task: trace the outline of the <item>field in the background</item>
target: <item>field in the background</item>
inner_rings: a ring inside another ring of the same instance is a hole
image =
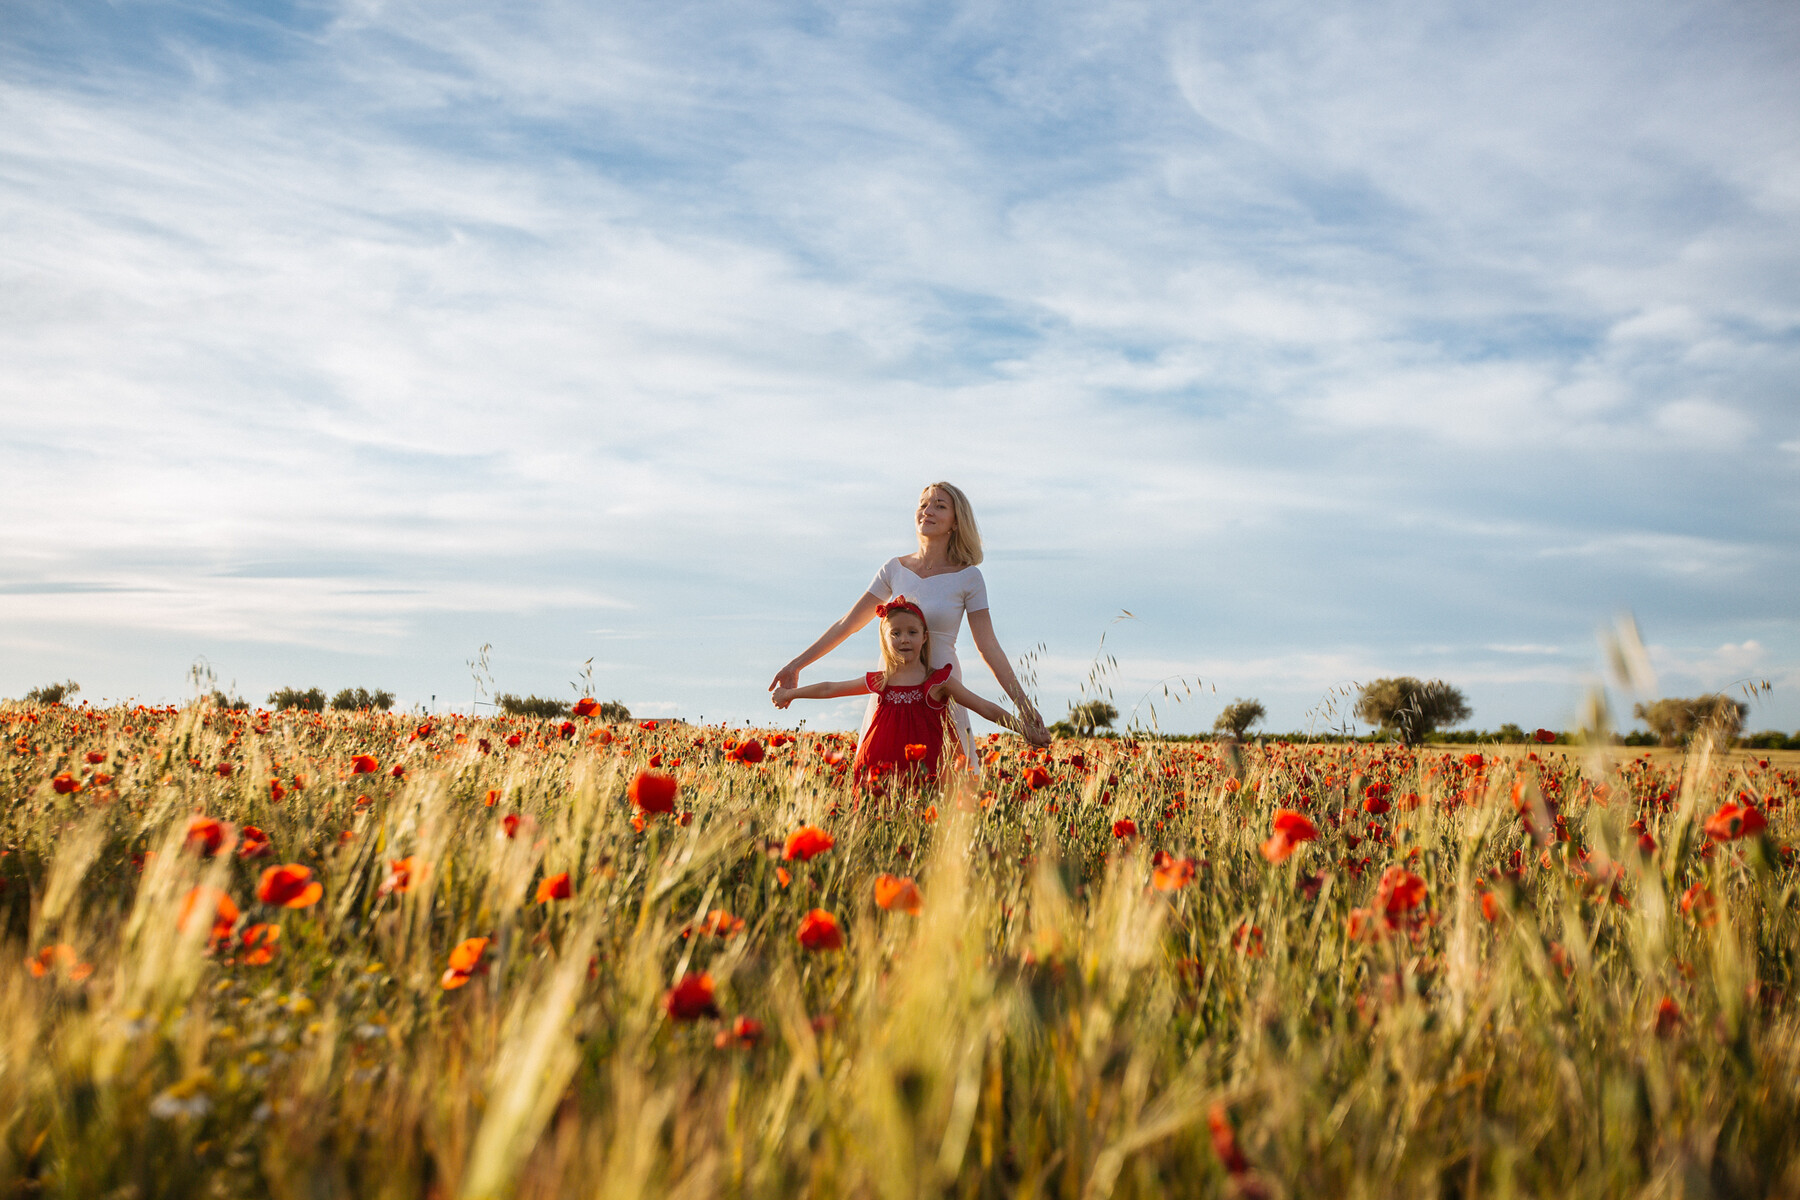
[[[11,706],[1,709],[0,1191],[9,1196],[1068,1196],[1757,1196],[1800,1193],[1800,1023],[1793,803],[1800,780],[1788,756],[1439,750],[1083,741],[1034,756],[1013,738],[983,743],[980,779],[931,796],[857,805],[840,781],[849,738],[660,725]]]

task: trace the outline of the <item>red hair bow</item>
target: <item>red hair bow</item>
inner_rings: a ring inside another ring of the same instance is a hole
[[[917,616],[923,624],[925,618],[921,608],[915,603],[901,595],[886,603],[877,605],[876,612],[877,617],[884,619],[894,612],[909,612]]]

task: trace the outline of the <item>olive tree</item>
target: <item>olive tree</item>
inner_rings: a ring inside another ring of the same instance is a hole
[[[1634,715],[1645,723],[1663,746],[1676,746],[1695,734],[1729,740],[1740,734],[1749,706],[1724,695],[1715,693],[1692,698],[1662,698],[1647,706],[1639,704],[1634,707]]]
[[[1355,709],[1358,719],[1395,735],[1406,745],[1416,745],[1433,730],[1468,718],[1473,712],[1461,691],[1441,680],[1423,681],[1413,677],[1395,677],[1375,680],[1361,688]]]
[[[1213,724],[1213,731],[1227,733],[1232,740],[1241,740],[1251,727],[1263,720],[1266,715],[1265,707],[1259,700],[1238,698],[1223,709]]]

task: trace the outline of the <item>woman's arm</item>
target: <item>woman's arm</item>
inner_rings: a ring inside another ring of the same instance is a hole
[[[872,593],[866,592],[847,613],[833,624],[811,645],[798,656],[780,669],[769,686],[769,690],[792,689],[797,686],[800,671],[825,656],[862,628],[874,617],[876,608],[882,601]]]
[[[869,689],[866,679],[817,683],[803,687],[779,687],[774,689],[772,700],[776,707],[785,709],[793,699],[825,699],[867,694]]]
[[[966,613],[970,632],[982,658],[1002,688],[1017,706],[1020,720],[1027,730],[1047,735],[1041,718],[1018,682],[1006,654],[1000,646],[993,628],[990,609],[984,609]]]

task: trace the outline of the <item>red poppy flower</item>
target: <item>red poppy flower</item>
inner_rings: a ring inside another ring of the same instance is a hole
[[[483,965],[483,956],[490,940],[484,936],[465,940],[452,950],[449,956],[447,969],[439,982],[443,990],[452,990],[464,986]]]
[[[255,965],[267,964],[275,958],[281,933],[281,926],[273,924],[259,923],[248,926],[240,937],[241,958],[246,964]]]
[[[286,790],[277,778],[271,778],[269,781],[269,788],[272,801],[278,803],[282,801],[286,795]]]
[[[311,880],[312,870],[306,866],[291,863],[268,868],[262,873],[257,890],[258,899],[267,904],[292,908],[304,908],[315,904],[322,896],[322,884]]]
[[[907,761],[912,762],[922,761],[927,757],[929,750],[928,744],[907,744],[904,748],[904,754]]]
[[[762,1023],[743,1015],[738,1015],[728,1030],[721,1030],[715,1035],[714,1046],[721,1049],[732,1047],[743,1049],[753,1048],[760,1040],[764,1033],[764,1027]]]
[[[1279,863],[1286,860],[1301,843],[1318,839],[1317,827],[1303,814],[1289,809],[1278,809],[1274,816],[1272,836],[1261,844],[1260,851],[1270,863]]]
[[[1704,827],[1706,832],[1714,841],[1723,842],[1757,835],[1767,828],[1767,820],[1761,811],[1751,804],[1740,805],[1728,802],[1707,820]]]
[[[227,762],[220,762],[215,768],[217,775],[222,778],[230,778],[235,770],[234,764]]]
[[[1535,731],[1533,736],[1535,741],[1540,744],[1552,744],[1556,742],[1558,737],[1557,733],[1545,728],[1540,728]]]
[[[395,764],[390,770],[391,777],[397,780],[403,779],[406,772],[405,766],[401,764]]]
[[[1378,882],[1374,908],[1389,929],[1417,925],[1419,918],[1416,912],[1424,902],[1427,894],[1425,880],[1397,864],[1386,869]]]
[[[413,735],[414,740],[424,740],[429,738],[434,732],[434,727],[431,723],[427,722],[418,726]]]
[[[103,752],[95,751],[90,751],[85,754],[85,761],[91,765],[96,765],[105,761],[106,756]]]
[[[515,748],[521,744],[523,739],[522,735],[518,733],[512,733],[505,740],[507,746]]]
[[[594,715],[600,708],[599,702],[592,698],[583,698],[574,705],[572,711],[575,716],[586,718]]]
[[[65,771],[54,776],[51,782],[55,793],[67,795],[79,793],[83,787],[70,772]]]
[[[760,763],[765,757],[765,746],[758,740],[751,737],[726,753],[727,760],[751,764]]]
[[[178,927],[184,934],[201,922],[210,922],[209,943],[215,944],[228,938],[240,915],[238,907],[229,895],[217,888],[201,885],[190,889],[185,895],[180,905],[177,921]]]
[[[1463,756],[1461,760],[1464,766],[1472,769],[1482,767],[1485,761],[1483,755],[1476,753],[1471,753]]]
[[[875,899],[878,906],[885,910],[898,909],[916,917],[922,909],[922,897],[913,879],[883,873],[875,879]]]
[[[559,725],[558,730],[559,737],[566,739],[572,736],[576,729],[576,725],[571,721],[564,721]]]
[[[811,951],[840,950],[844,942],[842,932],[834,916],[825,910],[816,908],[809,911],[802,919],[797,930],[797,938],[804,948]]]
[[[1666,996],[1659,1002],[1654,1023],[1654,1031],[1658,1037],[1669,1038],[1681,1027],[1682,1015],[1679,1007],[1672,997]]]
[[[781,887],[785,889],[789,884],[791,880],[791,874],[784,868],[777,868],[776,873],[777,880]]]
[[[541,881],[536,894],[536,901],[541,904],[554,900],[566,900],[573,896],[569,875],[566,871],[545,878]]]
[[[520,814],[507,814],[502,818],[503,833],[509,839],[514,839],[523,818]]]
[[[267,833],[258,827],[246,824],[241,831],[241,838],[237,853],[240,858],[254,858],[265,857],[272,853],[272,846]]]
[[[74,947],[65,942],[43,947],[38,954],[24,960],[32,976],[38,978],[60,971],[71,982],[80,982],[92,975],[94,969],[91,963],[81,962]]]
[[[664,1008],[669,1017],[676,1021],[692,1021],[704,1016],[719,1016],[714,994],[714,984],[710,974],[703,972],[688,972],[664,996]]]
[[[1690,916],[1703,925],[1712,926],[1718,918],[1716,909],[1717,903],[1716,897],[1704,883],[1694,883],[1683,893],[1680,903],[1681,912]]]
[[[786,841],[783,853],[784,861],[807,861],[816,855],[832,849],[835,844],[833,836],[816,826],[806,825],[792,833]]]
[[[352,774],[372,774],[378,770],[378,762],[372,755],[357,755],[352,757]]]
[[[1249,1162],[1238,1143],[1235,1130],[1223,1106],[1216,1103],[1209,1108],[1207,1119],[1213,1147],[1225,1169],[1232,1176],[1241,1176],[1249,1172]]]
[[[1115,821],[1112,826],[1112,836],[1116,839],[1124,840],[1138,837],[1138,829],[1134,821],[1128,818]]]
[[[377,889],[380,894],[401,893],[407,892],[424,876],[427,866],[414,856],[408,856],[399,860],[391,860],[389,864],[389,873]]]
[[[1049,785],[1052,781],[1050,774],[1046,769],[1040,766],[1034,766],[1025,771],[1023,778],[1024,783],[1032,790],[1039,790]]]
[[[673,812],[678,783],[673,777],[640,770],[629,786],[629,796],[634,805],[644,813],[651,814]]]
[[[709,912],[704,920],[695,928],[700,934],[722,937],[730,937],[742,932],[745,927],[745,921],[726,910],[714,909]]]
[[[195,816],[190,821],[183,849],[209,859],[222,850],[229,852],[236,844],[235,833],[229,824],[207,816]]]
[[[1502,910],[1500,901],[1497,895],[1491,891],[1485,891],[1480,894],[1480,908],[1483,918],[1491,923],[1497,920]]]
[[[1153,859],[1152,885],[1156,889],[1164,892],[1179,890],[1192,882],[1196,874],[1196,861],[1191,858],[1178,858],[1159,851]]]

